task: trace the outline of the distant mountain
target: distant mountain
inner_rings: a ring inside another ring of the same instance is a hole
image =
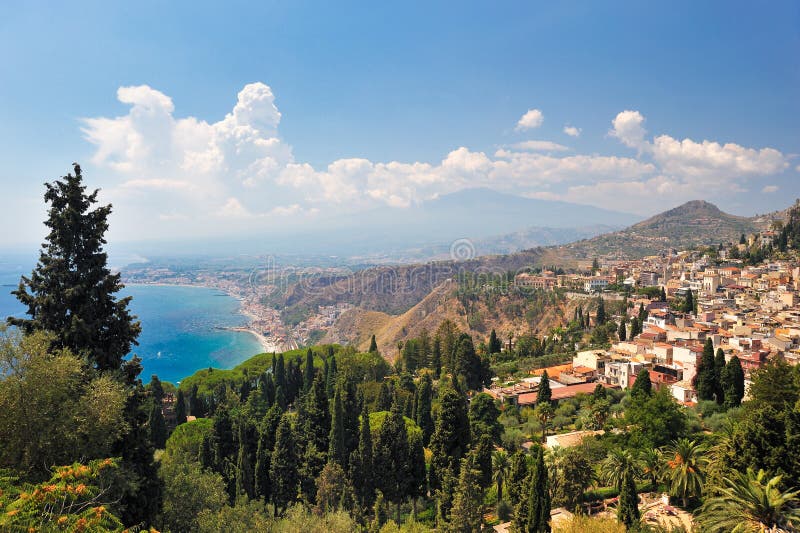
[[[654,254],[671,248],[681,250],[702,245],[713,245],[723,243],[738,242],[741,234],[749,234],[766,228],[771,220],[764,216],[751,218],[732,215],[722,211],[716,206],[706,201],[694,200],[659,214],[622,230],[579,241],[559,247],[560,255],[577,259],[588,259],[599,256],[626,258],[631,258]]]

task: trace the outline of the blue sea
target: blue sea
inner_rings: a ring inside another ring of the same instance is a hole
[[[260,344],[254,336],[246,332],[229,331],[219,328],[245,326],[248,320],[241,314],[239,301],[218,290],[194,287],[143,285],[128,285],[121,294],[134,297],[129,307],[142,323],[142,332],[139,338],[139,346],[132,351],[142,358],[143,370],[141,377],[146,383],[152,374],[157,374],[162,381],[176,382],[202,368],[230,368],[254,355],[263,351]],[[10,292],[16,288],[21,274],[29,274],[31,269],[11,261],[0,259],[0,317],[21,316],[25,310]]]

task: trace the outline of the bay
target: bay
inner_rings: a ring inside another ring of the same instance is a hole
[[[130,308],[142,323],[142,332],[139,338],[139,344],[132,352],[142,358],[143,371],[141,377],[146,383],[154,373],[163,381],[176,382],[200,369],[209,367],[230,368],[258,353],[264,352],[256,337],[246,332],[232,331],[224,328],[246,326],[247,318],[241,314],[239,301],[219,290],[206,288],[160,285],[128,285],[121,294],[133,297]],[[30,272],[30,268],[25,268],[8,261],[0,261],[0,318],[23,315],[25,309],[10,292],[15,289],[21,274]]]

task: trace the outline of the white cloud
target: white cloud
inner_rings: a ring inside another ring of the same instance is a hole
[[[519,120],[515,129],[518,131],[524,131],[537,128],[542,125],[544,118],[542,112],[538,109],[529,109]]]
[[[773,148],[757,149],[711,141],[677,140],[665,134],[648,141],[642,113],[628,109],[614,117],[610,134],[637,151],[635,157],[595,154],[563,154],[570,148],[552,141],[530,140],[503,147],[490,154],[460,146],[444,155],[439,162],[377,162],[362,158],[337,159],[321,169],[294,159],[291,147],[279,137],[281,117],[271,88],[260,82],[244,86],[230,111],[219,121],[210,123],[195,117],[177,117],[173,99],[146,85],[119,88],[117,98],[129,108],[122,116],[89,118],[82,121],[86,139],[96,147],[91,161],[112,181],[103,184],[103,196],[115,204],[115,217],[129,212],[131,232],[140,239],[145,231],[162,236],[163,226],[143,227],[137,219],[148,217],[174,229],[174,234],[189,235],[202,231],[232,232],[250,229],[259,221],[280,223],[327,208],[335,212],[356,211],[381,205],[401,208],[464,188],[485,187],[531,197],[567,200],[640,213],[651,213],[664,205],[695,198],[708,198],[713,187],[732,195],[741,190],[747,177],[776,175],[788,167],[788,157]],[[521,118],[518,127],[525,130],[542,124],[542,112],[532,109]],[[564,133],[578,137],[581,129],[565,125]]]
[[[517,143],[511,146],[517,150],[536,151],[549,152],[556,151],[560,152],[569,150],[568,147],[551,141],[535,140],[530,140]]]
[[[762,188],[761,192],[764,193],[773,193],[778,191],[779,187],[775,185],[767,185]]]
[[[644,139],[646,132],[643,126],[645,118],[637,111],[626,110],[621,112],[613,119],[612,123],[613,127],[609,134],[617,138],[625,145],[634,148],[640,149],[647,143]]]

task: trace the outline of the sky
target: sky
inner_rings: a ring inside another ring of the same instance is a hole
[[[693,199],[707,199],[730,213],[753,215],[787,207],[800,195],[800,9],[798,2],[530,2],[308,2],[295,0],[271,2],[3,2],[0,6],[0,214],[0,246],[13,247],[39,241],[44,233],[43,183],[68,173],[73,162],[81,163],[88,186],[102,188],[101,199],[114,204],[109,238],[123,242],[235,235],[267,228],[285,231],[322,224],[331,213],[356,213],[384,207],[405,208],[454,191],[483,187],[527,197],[561,200],[647,216]]]

